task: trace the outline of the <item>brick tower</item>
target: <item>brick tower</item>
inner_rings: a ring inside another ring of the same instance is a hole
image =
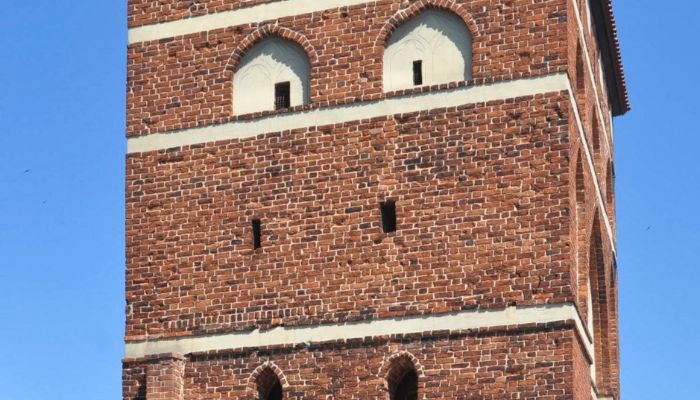
[[[128,0],[129,20],[126,185],[126,345],[123,366],[123,398],[131,400],[250,400],[619,399],[619,374],[612,118],[629,110],[611,3],[603,0]]]

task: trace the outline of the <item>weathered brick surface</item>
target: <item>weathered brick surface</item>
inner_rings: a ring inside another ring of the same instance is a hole
[[[605,198],[608,187],[612,182],[600,180],[601,174],[592,175],[588,166],[583,142],[579,139],[581,135],[577,126],[572,119],[569,125],[571,133],[571,162],[569,166],[569,177],[570,209],[573,210],[569,226],[573,249],[570,255],[571,276],[579,276],[574,282],[578,299],[578,304],[583,320],[587,320],[589,312],[587,304],[588,291],[587,282],[592,268],[600,271],[594,286],[594,308],[600,309],[594,315],[596,331],[590,333],[596,338],[596,363],[598,367],[598,388],[602,394],[611,396],[619,392],[619,351],[617,301],[616,266],[610,237],[604,223],[605,218],[609,215],[614,224],[614,214],[608,213]],[[603,148],[598,152],[590,145],[589,150],[594,158],[608,159],[603,163],[595,163],[596,167],[612,162],[612,154]],[[599,178],[604,204],[601,208],[594,184],[594,180]]]
[[[255,326],[290,325],[451,311],[469,308],[572,301],[568,247],[568,168],[567,103],[565,95],[552,95],[380,118],[361,122],[264,135],[252,139],[194,146],[185,149],[130,155],[127,161],[128,338],[249,329]],[[382,234],[378,203],[387,199],[397,200],[399,231],[393,234]],[[263,219],[263,249],[252,250],[250,222],[254,218]]]
[[[185,399],[257,399],[255,379],[262,367],[274,368],[278,377],[283,384],[285,399],[357,399],[388,399],[386,379],[393,367],[392,361],[400,357],[410,357],[418,373],[421,399],[549,399],[590,399],[590,385],[587,392],[575,391],[576,382],[575,367],[585,367],[585,361],[581,363],[576,335],[572,329],[559,327],[532,331],[482,333],[474,335],[419,335],[409,338],[379,339],[291,348],[258,349],[242,352],[227,352],[190,355],[184,374]],[[143,369],[159,368],[159,364],[131,362],[125,364],[126,374],[136,380],[143,375]],[[137,395],[127,390],[124,398],[139,399]]]
[[[474,80],[416,90],[426,91],[568,71],[584,129],[581,133],[568,93],[556,93],[267,134],[259,136],[127,156],[127,341],[210,333],[436,313],[475,308],[499,308],[514,305],[573,302],[584,320],[593,314],[597,389],[602,395],[619,397],[619,352],[614,231],[613,143],[605,128],[611,124],[605,85],[597,65],[599,51],[588,24],[584,0],[435,1],[462,16],[474,35]],[[459,336],[418,335],[294,348],[255,349],[233,352],[128,360],[124,363],[124,399],[177,398],[181,386],[183,399],[254,398],[249,377],[266,362],[274,363],[291,399],[387,399],[382,366],[393,354],[409,350],[422,365],[421,388],[427,399],[590,399],[589,359],[568,325],[529,330],[474,332]],[[237,60],[260,38],[274,34],[299,42],[311,58],[311,108],[404,94],[382,92],[381,42],[393,28],[390,18],[403,8],[408,18],[427,3],[382,0],[363,6],[338,9],[129,46],[127,136],[132,137],[253,117],[232,115],[232,80]],[[199,0],[191,12],[189,0],[129,0],[129,22],[133,27],[261,3],[266,0]],[[396,199],[400,226],[396,233],[382,234],[378,203]],[[263,221],[263,249],[252,250],[250,222],[255,217]],[[581,39],[572,1],[578,1],[585,30]],[[592,64],[592,72],[577,51],[585,42]],[[593,309],[587,307],[589,276],[593,286]],[[590,171],[586,152],[592,156],[595,172]],[[605,226],[609,217],[613,239]]]
[[[250,6],[266,3],[271,3],[280,0],[128,0],[128,22],[130,27],[173,21],[223,11],[227,11]]]
[[[294,33],[287,35],[305,47],[311,58],[310,108],[385,97],[382,88],[382,66],[383,38],[391,28],[390,19],[400,10],[401,2],[387,0],[360,6],[328,10],[324,12],[291,17],[260,24],[252,24],[179,37],[130,45],[128,51],[127,136],[134,136],[188,128],[233,120],[232,86],[235,61],[251,39],[261,37],[259,30],[274,34],[281,29]],[[473,34],[473,73],[475,82],[497,81],[567,71],[567,8],[564,0],[533,2],[529,0],[514,0],[506,5],[496,2],[441,1],[462,15]],[[416,5],[410,10],[419,11],[420,7]]]
[[[574,386],[573,399],[591,399],[591,383],[592,385],[590,370],[589,366],[590,366],[592,360],[587,356],[582,345],[581,347],[580,342],[572,344],[571,353],[573,360],[572,365],[574,373]]]

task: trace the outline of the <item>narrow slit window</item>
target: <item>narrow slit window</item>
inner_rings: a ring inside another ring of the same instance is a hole
[[[255,219],[251,221],[253,222],[252,223],[253,249],[258,249],[262,247],[261,219]]]
[[[422,60],[415,60],[417,61],[413,61],[413,81],[414,85],[423,85],[423,81]]]
[[[385,233],[395,232],[397,228],[396,211],[395,201],[388,201],[380,203],[380,208],[382,219],[382,228]]]
[[[291,103],[290,96],[290,82],[283,82],[275,84],[275,109],[277,110],[282,109],[289,108]]]

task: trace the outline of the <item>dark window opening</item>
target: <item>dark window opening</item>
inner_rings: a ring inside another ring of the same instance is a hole
[[[254,249],[258,249],[262,247],[261,223],[261,219],[255,219],[252,221],[253,243],[253,247]]]
[[[413,62],[413,81],[414,85],[422,85],[423,83],[422,61],[423,60],[418,60]]]
[[[280,381],[276,375],[271,369],[267,368],[257,377],[256,384],[258,393],[257,400],[283,400],[283,389]]]
[[[418,379],[417,375],[415,371],[408,371],[403,377],[396,388],[392,396],[391,395],[391,400],[417,400],[418,394],[418,389],[417,387]]]
[[[279,382],[277,382],[272,388],[267,396],[264,400],[283,400],[283,393],[282,388]]]
[[[576,89],[579,95],[583,96],[585,93],[585,81],[584,66],[582,52],[580,42],[577,46],[576,59]]]
[[[397,228],[396,211],[395,201],[388,201],[380,203],[380,207],[382,219],[382,226],[385,233],[395,232]]]
[[[283,82],[275,84],[275,109],[277,110],[282,109],[289,108],[291,104],[290,95],[290,82]]]

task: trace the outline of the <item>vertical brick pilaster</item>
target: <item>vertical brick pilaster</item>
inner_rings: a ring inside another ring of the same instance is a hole
[[[183,356],[175,354],[169,354],[155,360],[148,366],[147,377],[147,391],[146,400],[182,400],[184,393],[184,380],[185,360]]]

